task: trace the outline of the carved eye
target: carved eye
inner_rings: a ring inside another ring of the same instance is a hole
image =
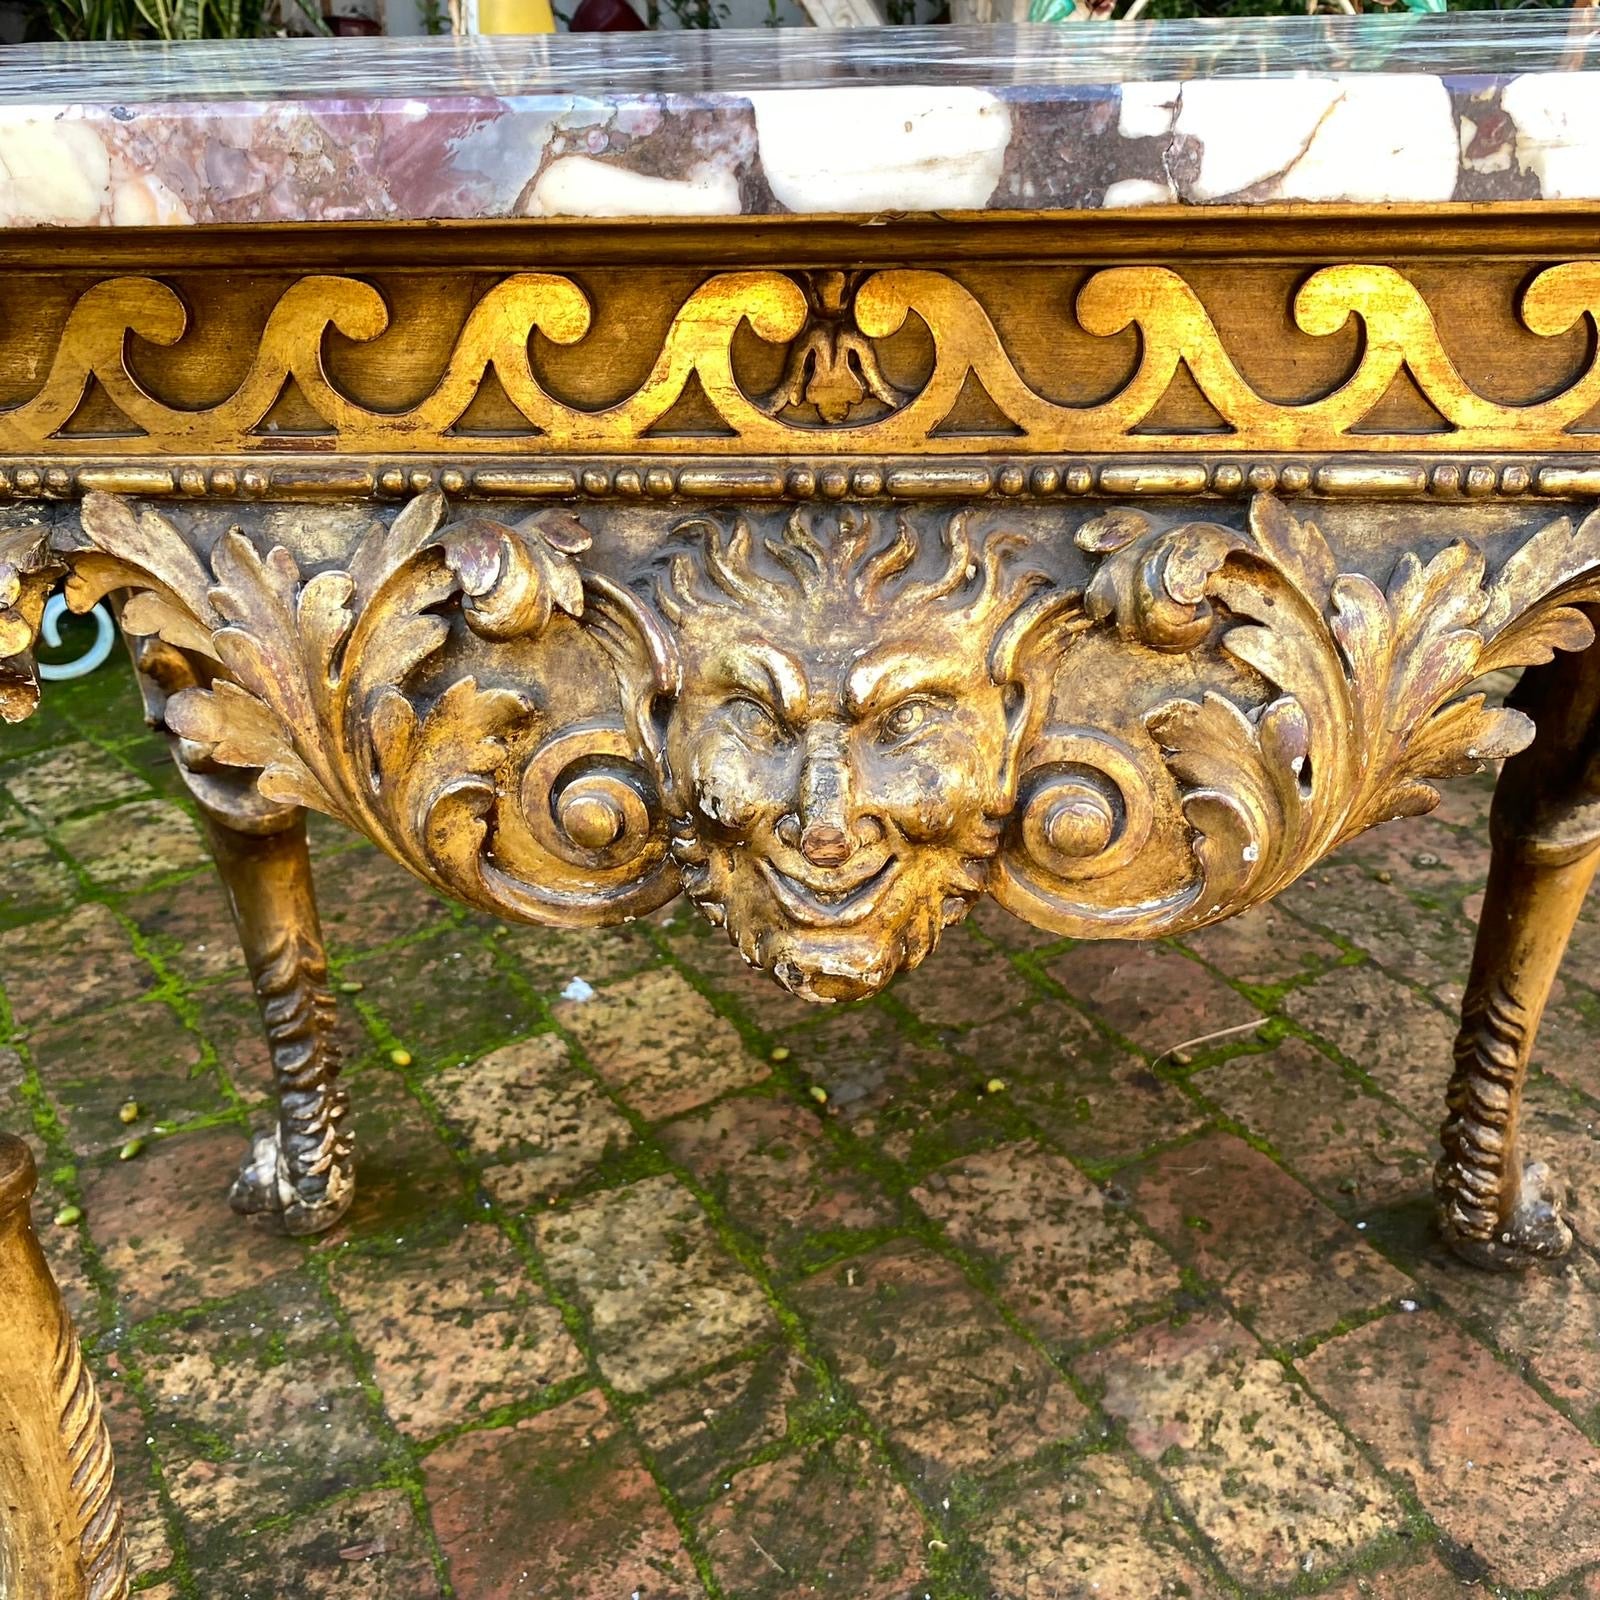
[[[925,701],[912,699],[902,702],[885,715],[880,725],[880,739],[886,743],[895,743],[910,737],[926,724],[928,708]]]
[[[784,738],[783,730],[771,712],[754,700],[741,698],[728,703],[728,716],[736,730],[748,741],[755,744],[771,745],[780,742]]]

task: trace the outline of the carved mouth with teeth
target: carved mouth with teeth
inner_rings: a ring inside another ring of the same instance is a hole
[[[865,873],[833,874],[804,878],[785,871],[766,858],[758,862],[766,882],[787,915],[798,924],[813,927],[850,925],[872,914],[895,876],[901,862],[892,854]]]

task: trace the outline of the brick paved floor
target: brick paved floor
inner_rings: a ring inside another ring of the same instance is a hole
[[[1269,909],[1178,944],[1149,948],[1052,942],[991,911],[955,931],[925,969],[867,1007],[812,1011],[747,973],[719,937],[684,913],[593,937],[501,929],[439,903],[368,849],[320,828],[321,877],[362,1144],[361,1196],[345,1227],[309,1245],[264,1238],[229,1214],[222,1193],[264,1102],[265,1060],[221,899],[162,747],[140,734],[130,689],[112,673],[55,691],[45,714],[3,742],[0,1118],[29,1132],[43,1160],[39,1225],[90,1346],[111,1409],[143,1593],[163,1600],[241,1597],[832,1600],[1144,1600],[1293,1592],[1426,1600],[1471,1592],[1600,1598],[1600,1266],[1592,1247],[1520,1284],[1453,1266],[1431,1239],[1425,1187],[1482,869],[1486,784],[1457,787],[1442,813],[1359,841]],[[1600,1240],[1600,915],[1590,914],[1552,1009],[1532,1097],[1531,1138],[1569,1180],[1580,1236]],[[119,1161],[130,1097],[145,1150]]]

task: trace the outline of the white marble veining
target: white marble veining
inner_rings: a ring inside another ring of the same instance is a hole
[[[1538,175],[1542,195],[1548,199],[1570,200],[1600,198],[1600,86],[1588,75],[1528,74],[1511,81],[1501,93],[1501,107],[1516,127],[1515,158],[1519,166]]]
[[[1173,132],[1197,154],[1198,170],[1183,182],[1184,197],[1204,203],[1233,199],[1365,203],[1441,203],[1453,198],[1461,159],[1460,141],[1450,96],[1439,77],[1409,75],[1268,80],[1249,83],[1201,81],[1183,85],[1175,110]]]
[[[29,115],[0,110],[0,217],[14,224],[80,224],[94,221],[110,200],[110,161],[104,142],[93,129],[76,122],[55,122]]]
[[[1173,132],[1195,144],[1200,168],[1186,186],[1198,200],[1214,200],[1278,181],[1308,149],[1338,96],[1338,86],[1331,80],[1286,79],[1247,84],[1198,81],[1183,85],[1174,109]]]
[[[1170,204],[1177,199],[1176,186],[1169,180],[1158,180],[1139,178],[1115,180],[1105,190],[1102,202],[1103,207],[1109,209],[1125,209]]]
[[[585,156],[567,155],[550,162],[537,180],[525,210],[526,215],[602,218],[712,216],[738,215],[742,210],[737,177],[727,170],[704,166],[681,178],[667,178],[635,172]]]
[[[763,168],[774,195],[791,212],[858,213],[979,209],[987,205],[1000,177],[1013,129],[1007,103],[987,91],[965,88],[888,86],[760,92],[751,95]]]
[[[1165,137],[1171,134],[1183,85],[1176,81],[1136,82],[1125,83],[1121,89],[1118,124],[1118,132],[1125,138]]]

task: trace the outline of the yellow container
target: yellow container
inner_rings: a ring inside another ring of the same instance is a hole
[[[555,33],[556,25],[550,0],[479,0],[478,8],[479,30],[481,34],[491,35]]]

